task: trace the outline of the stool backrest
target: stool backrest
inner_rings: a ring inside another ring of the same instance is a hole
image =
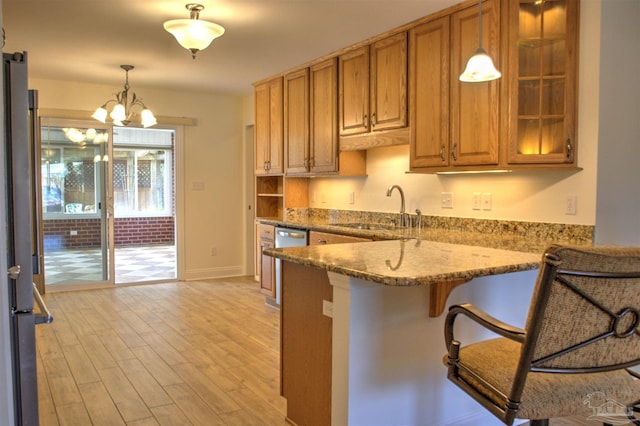
[[[520,368],[532,371],[563,372],[591,372],[612,370],[640,364],[640,247],[627,248],[617,247],[576,247],[553,245],[545,253],[532,300],[526,326],[527,336],[522,352]]]

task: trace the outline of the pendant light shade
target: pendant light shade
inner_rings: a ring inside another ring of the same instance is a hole
[[[214,39],[223,35],[225,31],[223,27],[217,24],[199,19],[199,13],[205,8],[200,4],[188,4],[185,6],[190,13],[190,19],[177,19],[164,22],[164,29],[173,35],[181,46],[190,51],[194,60],[196,53],[208,47]]]
[[[478,35],[479,43],[478,48],[473,55],[468,61],[464,72],[460,75],[459,80],[463,82],[485,82],[497,79],[501,77],[501,73],[496,68],[491,57],[488,54],[482,47],[482,0],[479,0],[479,37]]]
[[[501,77],[501,73],[495,67],[491,58],[484,49],[480,47],[475,51],[473,56],[470,58],[464,71],[460,76],[458,80],[465,82],[481,82],[494,80]]]

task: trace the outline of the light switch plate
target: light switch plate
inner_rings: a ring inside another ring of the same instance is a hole
[[[472,209],[475,210],[481,210],[482,206],[481,205],[481,193],[477,192],[474,192],[472,195]]]
[[[452,209],[454,204],[453,201],[453,193],[451,192],[442,192],[441,195],[441,207],[443,208],[447,208]]]
[[[481,199],[482,209],[488,211],[492,209],[492,194],[490,193],[483,193],[481,197]]]

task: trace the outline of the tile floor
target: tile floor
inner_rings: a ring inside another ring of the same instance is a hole
[[[176,255],[175,246],[151,246],[115,248],[115,284],[120,284],[145,281],[172,279],[176,279]],[[63,249],[45,252],[45,285],[89,283],[104,280],[102,270],[100,249]]]

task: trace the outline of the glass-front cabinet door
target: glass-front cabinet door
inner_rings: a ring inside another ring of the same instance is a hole
[[[507,2],[510,8],[509,13],[509,81],[509,163],[550,164],[576,164],[577,50],[578,0],[520,0],[516,2]]]
[[[42,202],[42,229],[44,243],[45,285],[70,284],[82,284],[110,280],[107,202],[107,172],[109,133],[107,128],[74,127],[72,122],[61,124],[44,118],[41,126],[40,175]]]

